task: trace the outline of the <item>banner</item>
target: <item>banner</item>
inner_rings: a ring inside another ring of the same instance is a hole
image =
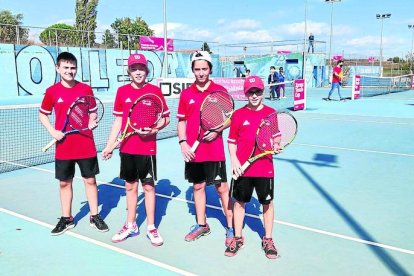
[[[179,98],[181,92],[192,84],[194,83],[195,79],[187,78],[160,78],[158,79],[157,80],[157,86],[159,86],[165,98]]]
[[[332,58],[333,61],[337,61],[342,60],[342,56],[338,55],[334,56]]]
[[[353,76],[352,89],[351,99],[353,100],[361,98],[360,97],[360,79],[361,79],[360,75],[355,75]]]
[[[164,49],[164,38],[157,37],[141,36],[140,36],[139,40],[140,46],[140,50],[146,50],[163,51]],[[167,51],[171,52],[174,51],[173,40],[167,38]]]
[[[298,79],[293,82],[294,89],[294,111],[307,109],[306,108],[306,85],[304,79]]]
[[[213,78],[212,80],[217,84],[221,85],[225,88],[235,101],[245,101],[248,99],[245,97],[244,90],[244,78]]]

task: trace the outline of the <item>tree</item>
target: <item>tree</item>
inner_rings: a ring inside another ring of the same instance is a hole
[[[61,23],[57,23],[59,24],[54,24],[50,26],[40,33],[39,40],[40,38],[41,42],[47,45],[54,45],[52,44],[61,45],[76,45],[76,40],[78,36],[78,34],[73,26]]]
[[[116,48],[117,46],[116,42],[115,37],[111,32],[109,29],[106,29],[104,34],[102,38],[103,42],[103,45],[107,48]]]
[[[201,48],[201,50],[209,52],[211,55],[212,53],[209,46],[207,42],[204,42]]]
[[[122,49],[139,49],[139,36],[143,35],[144,36],[154,36],[154,30],[150,29],[148,25],[141,17],[137,17],[135,20],[128,17],[124,18],[117,18],[111,25],[112,29],[116,32],[117,36],[117,41],[122,44]]]
[[[27,43],[28,39],[29,29],[21,27],[23,18],[23,14],[19,14],[13,15],[10,11],[6,10],[2,10],[0,13],[0,24],[6,24],[4,25],[0,25],[0,41],[6,43],[11,43],[22,44]]]
[[[97,7],[99,0],[76,0],[76,7],[75,11],[76,15],[75,29],[79,30],[77,38],[78,45],[86,46],[90,47],[90,46],[95,44],[95,32],[97,25],[96,21],[97,15]]]

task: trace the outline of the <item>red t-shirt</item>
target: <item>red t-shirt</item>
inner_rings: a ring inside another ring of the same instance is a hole
[[[339,75],[341,75],[339,74],[343,71],[342,70],[340,67],[336,66],[335,66],[333,70],[334,71],[332,72],[338,74],[336,75],[334,73],[333,75],[332,83],[333,81],[333,83],[337,83],[341,81],[341,80],[337,75]]]
[[[140,96],[149,93],[155,94],[161,98],[164,106],[164,111],[162,117],[169,117],[170,112],[160,88],[147,82],[143,87],[138,89],[129,84],[124,85],[118,88],[115,100],[113,114],[116,116],[122,116],[122,120],[121,133],[124,129],[125,128],[131,106]],[[156,155],[156,135],[154,135],[143,137],[139,135],[131,135],[121,143],[120,151],[124,153],[139,155]]]
[[[228,138],[228,143],[237,145],[236,155],[242,166],[250,156],[255,144],[257,130],[263,118],[276,111],[272,108],[265,105],[259,110],[254,110],[250,109],[246,106],[235,111],[232,117],[229,135]],[[247,177],[267,177],[269,178],[274,177],[274,169],[272,155],[267,155],[253,162],[246,170],[243,175]]]
[[[55,115],[55,129],[61,130],[64,126],[66,119],[67,112],[70,106],[78,97],[88,95],[93,95],[92,89],[89,85],[78,82],[74,87],[70,88],[65,87],[59,82],[47,89],[39,111],[46,115],[50,115],[54,109]],[[61,141],[56,144],[56,149],[55,158],[61,160],[66,160],[81,159],[95,157],[97,154],[92,132],[90,129],[81,133],[76,133],[68,135]],[[62,130],[64,131],[70,130],[69,125],[66,130]]]
[[[199,91],[197,87],[194,83],[180,94],[180,98],[178,107],[177,118],[186,121],[186,136],[187,142],[191,147],[197,139],[200,126],[200,108],[205,98],[212,92],[216,90],[228,91],[225,88],[211,81],[208,89],[203,92]],[[222,135],[220,132],[217,138],[210,142],[202,141],[196,151],[194,162],[217,161],[224,161],[225,159],[224,148]],[[201,136],[205,132],[201,128]]]

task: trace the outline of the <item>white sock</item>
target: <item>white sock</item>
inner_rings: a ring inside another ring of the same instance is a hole
[[[149,231],[155,229],[156,229],[154,224],[150,224],[152,225],[148,225],[147,228]]]
[[[130,228],[134,228],[134,224],[136,223],[133,222],[127,222],[127,227]]]

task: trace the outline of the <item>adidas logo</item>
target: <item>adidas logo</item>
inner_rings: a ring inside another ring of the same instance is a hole
[[[189,104],[194,104],[195,102],[192,98],[189,102]]]
[[[125,101],[125,103],[127,103],[132,102],[130,98],[127,98]]]
[[[271,198],[270,194],[268,194],[268,197],[267,195],[266,200],[270,200]]]
[[[152,178],[152,176],[149,172],[146,177],[147,178]]]
[[[213,180],[221,180],[222,178],[221,179],[220,175],[217,175],[215,179]]]
[[[243,126],[250,125],[249,121],[247,120],[246,119],[243,123]]]
[[[62,98],[59,98],[57,102],[57,103],[61,103],[64,102]]]

